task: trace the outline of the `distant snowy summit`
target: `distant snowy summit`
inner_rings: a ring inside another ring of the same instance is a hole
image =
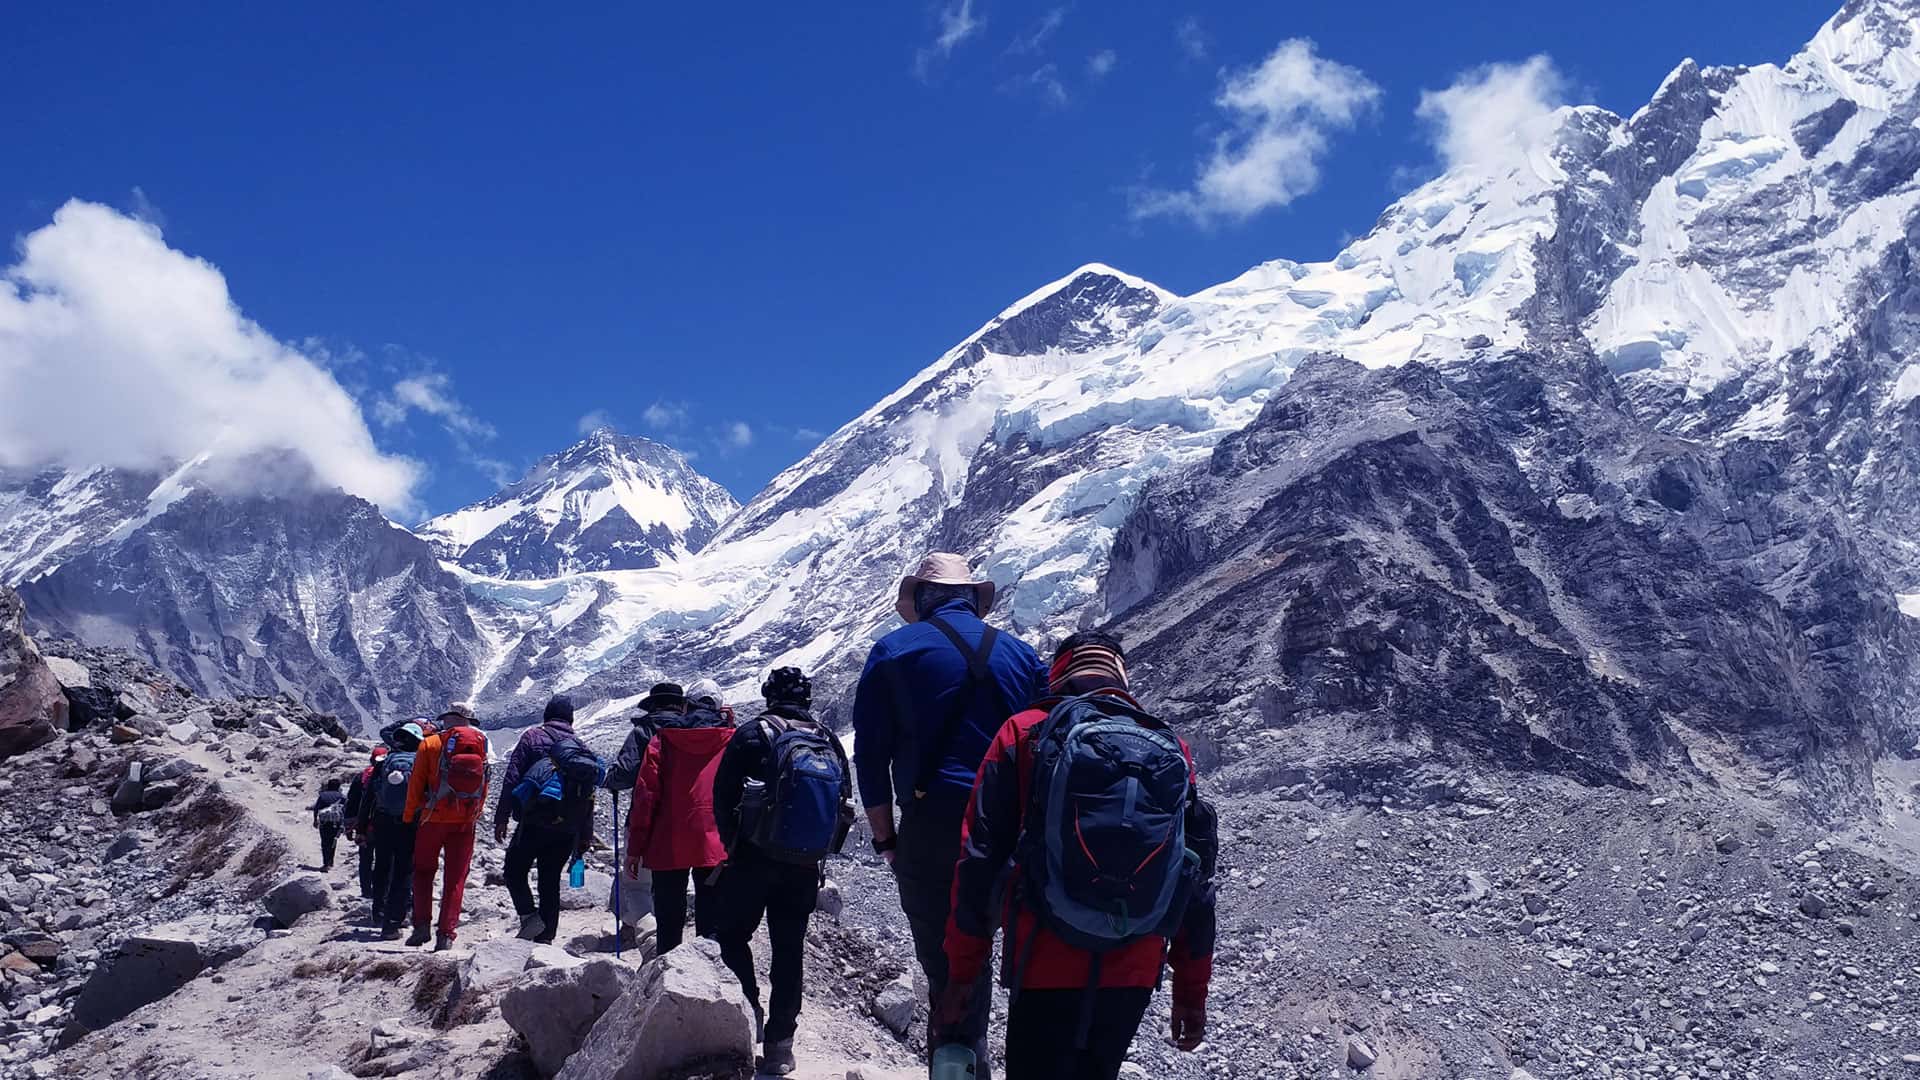
[[[644,569],[679,560],[703,548],[740,506],[725,488],[695,471],[680,453],[662,443],[601,428],[564,451],[541,460],[520,480],[482,502],[432,519],[415,530],[445,558],[481,575],[518,580],[545,579],[593,571]]]

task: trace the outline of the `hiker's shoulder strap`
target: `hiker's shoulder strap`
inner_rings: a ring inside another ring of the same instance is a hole
[[[1000,634],[992,625],[983,622],[983,632],[977,646],[969,646],[962,635],[944,618],[935,616],[924,620],[944,635],[962,655],[967,660],[969,680],[976,682],[991,681],[993,677],[990,660]]]
[[[978,646],[969,646],[962,635],[945,619],[936,616],[924,620],[944,635],[965,658],[968,669],[966,680],[955,691],[947,714],[939,727],[923,746],[915,783],[915,797],[924,797],[930,789],[931,782],[945,756],[954,731],[972,705],[975,687],[985,684],[1005,712],[1005,701],[991,669],[990,658],[999,638],[997,629],[983,621],[983,630]]]

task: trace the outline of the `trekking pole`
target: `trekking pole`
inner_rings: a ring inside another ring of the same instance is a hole
[[[612,889],[613,906],[616,917],[615,934],[615,949],[616,959],[621,958],[624,927],[621,904],[621,879],[624,875],[624,867],[620,852],[620,836],[619,793],[615,790],[612,794],[612,818],[614,871]]]

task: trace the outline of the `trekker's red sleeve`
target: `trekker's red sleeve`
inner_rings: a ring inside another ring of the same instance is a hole
[[[962,825],[961,854],[956,866],[952,909],[944,944],[952,983],[969,984],[976,980],[990,955],[999,899],[993,886],[1013,854],[1021,828],[1023,812],[1020,799],[1019,750],[1020,730],[1015,716],[1002,726],[979,768]]]
[[[661,767],[658,738],[649,743],[635,782],[628,820],[628,850],[637,855],[647,850],[657,806]]]

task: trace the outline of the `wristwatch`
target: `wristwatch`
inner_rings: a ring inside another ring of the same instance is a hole
[[[876,839],[872,841],[872,845],[873,849],[876,854],[883,854],[887,852],[892,851],[897,847],[897,835],[884,840]]]

